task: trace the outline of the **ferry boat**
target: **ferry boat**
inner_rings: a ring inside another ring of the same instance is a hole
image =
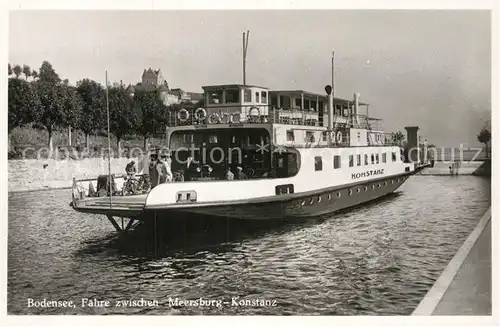
[[[111,217],[131,218],[127,230],[134,220],[145,220],[153,216],[167,219],[180,213],[199,214],[237,219],[278,219],[284,217],[311,217],[330,213],[382,197],[397,190],[415,170],[416,165],[403,159],[401,148],[394,143],[391,133],[384,132],[380,125],[380,120],[368,116],[369,104],[360,102],[359,94],[355,93],[352,100],[333,97],[331,86],[325,87],[326,95],[299,90],[272,90],[258,86],[232,84],[204,86],[205,107],[195,109],[181,109],[171,115],[171,121],[166,131],[166,146],[172,159],[171,168],[179,181],[160,184],[141,194],[124,195],[124,176],[102,176],[98,179],[74,180],[72,208],[80,212],[107,215],[117,229],[123,229]],[[417,127],[408,127],[408,140],[416,139]]]

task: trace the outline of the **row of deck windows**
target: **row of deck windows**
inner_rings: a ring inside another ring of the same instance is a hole
[[[369,156],[368,154],[364,154],[364,165],[375,164],[380,164],[380,158],[382,163],[387,163],[387,153],[381,153],[381,157],[378,152],[377,154],[372,154]],[[322,156],[315,156],[315,171],[322,171],[323,169]],[[342,160],[340,155],[334,155],[333,158],[333,169],[337,169],[341,168],[341,164]],[[362,166],[362,155],[357,153],[356,158],[356,166]],[[354,155],[349,155],[349,167],[354,167]],[[396,162],[397,156],[396,152],[392,152],[392,162]]]
[[[207,104],[223,104],[240,103],[240,90],[219,90],[221,91],[207,92],[208,98]],[[255,91],[253,99],[252,98],[252,90],[248,88],[245,88],[243,94],[243,102],[248,103],[256,103],[267,104],[268,102],[267,100],[268,96],[267,91]]]

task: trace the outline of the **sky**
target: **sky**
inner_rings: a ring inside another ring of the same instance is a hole
[[[491,118],[491,20],[489,11],[471,10],[323,10],[267,11],[261,10],[189,11],[14,11],[9,14],[9,64],[26,64],[37,70],[43,60],[49,61],[62,78],[68,78],[71,84],[83,78],[90,78],[103,83],[106,69],[111,82],[138,83],[144,68],[161,69],[171,88],[179,87],[186,91],[201,92],[202,85],[242,83],[242,33],[250,29],[247,57],[247,83],[275,89],[300,89],[323,94],[325,85],[331,83],[331,56],[335,50],[335,96],[352,99],[354,91],[361,94],[360,100],[370,104],[370,116],[383,119],[386,132],[403,131],[405,126],[419,126],[422,137],[440,147],[479,146],[476,135]]]

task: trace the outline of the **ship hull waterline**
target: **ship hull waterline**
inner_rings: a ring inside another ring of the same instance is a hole
[[[144,205],[126,206],[114,203],[109,207],[82,206],[71,204],[76,211],[85,213],[98,214],[147,221],[153,218],[166,219],[170,217],[196,215],[248,220],[263,220],[289,218],[304,218],[320,216],[363,204],[385,196],[394,192],[401,186],[412,173],[403,174],[354,183],[348,185],[331,187],[331,188],[301,193],[289,194],[248,201],[238,201],[211,203],[199,203],[152,207],[145,207]]]

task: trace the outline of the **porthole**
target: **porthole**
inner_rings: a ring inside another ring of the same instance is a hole
[[[364,189],[365,192],[368,191],[368,186],[365,186]]]
[[[400,178],[398,178],[397,180],[398,184],[400,182]]]
[[[328,200],[331,200],[332,197],[330,192],[328,195]]]
[[[322,197],[320,196],[318,196],[318,198],[317,202],[320,203],[322,201]]]
[[[382,186],[379,182],[378,187],[379,188],[383,187]]]
[[[385,188],[386,186],[387,188],[388,183],[386,180],[384,183]]]
[[[394,184],[394,180],[392,178],[391,183],[392,184]]]
[[[352,189],[350,189],[349,188],[348,193],[349,196],[352,195]]]
[[[341,194],[340,192],[337,192],[337,196],[338,198],[342,195]]]
[[[314,199],[312,198],[311,197],[309,204],[313,205],[312,204],[314,203]]]
[[[305,200],[301,202],[301,206],[304,206],[306,202]]]
[[[375,184],[372,184],[372,188],[374,191],[375,187]]]
[[[359,192],[360,194],[361,190],[358,186],[357,191],[358,194]]]

